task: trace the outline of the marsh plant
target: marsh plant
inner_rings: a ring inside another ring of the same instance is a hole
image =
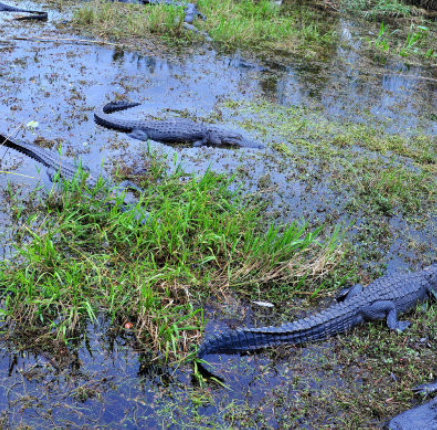
[[[306,56],[313,56],[324,50],[336,40],[336,35],[327,22],[302,6],[291,9],[283,9],[274,2],[267,0],[254,1],[250,0],[235,1],[229,0],[218,2],[214,0],[200,0],[197,5],[199,10],[207,19],[198,19],[194,25],[207,32],[213,40],[229,47],[245,47],[257,50],[273,49],[277,51],[299,53]],[[101,36],[107,36],[115,39],[138,38],[148,37],[153,32],[172,44],[184,44],[194,41],[203,40],[201,35],[183,29],[184,8],[176,4],[135,5],[101,0],[93,0],[75,12],[74,20],[77,25],[90,26],[90,30]]]
[[[0,269],[0,284],[2,288],[2,316],[12,329],[35,329],[40,336],[56,337],[66,340],[89,321],[95,321],[99,315],[105,315],[117,328],[129,327],[138,339],[158,355],[184,358],[199,336],[204,323],[202,302],[205,297],[214,296],[223,299],[238,290],[255,297],[261,289],[291,294],[306,280],[316,284],[341,258],[337,230],[325,238],[322,229],[312,229],[303,221],[281,226],[264,221],[261,206],[252,204],[237,191],[231,191],[232,180],[208,171],[203,176],[181,181],[180,173],[152,179],[136,206],[128,211],[123,205],[123,196],[114,197],[101,180],[94,189],[88,189],[82,177],[71,183],[63,182],[61,192],[52,193],[36,207],[21,208],[19,218],[21,226],[16,235],[16,254],[11,261],[3,261]],[[147,222],[138,217],[139,212],[146,214]]]
[[[399,31],[396,30],[389,32],[389,28],[388,24],[381,23],[378,34],[375,40],[368,40],[369,46],[373,46],[383,52],[395,52],[402,57],[408,57],[412,55],[422,56],[420,57],[430,58],[435,56],[435,51],[433,47],[427,47],[432,44],[429,40],[429,27],[422,25],[411,25],[409,30],[404,39],[399,36]]]

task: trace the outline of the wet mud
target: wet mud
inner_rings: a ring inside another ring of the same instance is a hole
[[[436,257],[437,215],[430,213],[427,219],[415,224],[402,214],[380,219],[384,229],[372,248],[366,241],[366,225],[345,207],[350,195],[347,189],[334,189],[327,180],[337,174],[307,156],[308,149],[286,142],[290,157],[274,148],[285,143],[281,131],[272,124],[264,129],[251,126],[260,119],[260,109],[243,109],[268,102],[284,108],[298,108],[308,113],[309,122],[314,120],[310,112],[319,112],[317,118],[378,128],[391,135],[437,135],[437,76],[435,68],[408,65],[391,60],[379,66],[360,53],[364,29],[357,23],[339,19],[336,27],[341,40],[325,60],[309,62],[287,58],[261,60],[242,54],[219,54],[208,44],[178,55],[144,55],[111,46],[65,42],[78,37],[57,31],[56,24],[64,20],[62,13],[52,13],[47,24],[9,21],[0,13],[0,131],[60,151],[67,158],[80,157],[89,168],[111,174],[117,169],[147,168],[149,150],[167,157],[169,170],[173,169],[175,156],[188,174],[204,172],[208,168],[226,174],[236,174],[245,192],[269,201],[267,215],[284,222],[304,218],[317,225],[333,221],[351,225],[346,236],[351,243],[374,250],[361,270],[378,273],[384,265],[386,272],[413,269]],[[353,402],[376,384],[369,374],[383,365],[371,359],[363,366],[358,357],[346,358],[343,350],[359,351],[353,337],[368,337],[386,328],[360,328],[351,339],[331,340],[303,348],[279,349],[254,355],[217,357],[212,363],[230,389],[214,385],[201,389],[193,377],[193,368],[168,368],[161,361],[153,362],[127,333],[109,335],[103,320],[99,327],[89,326],[77,343],[67,350],[60,346],[53,354],[33,350],[24,341],[4,336],[0,352],[1,408],[0,421],[5,428],[179,428],[193,424],[201,428],[380,428],[394,409],[373,409],[357,423]],[[265,145],[266,149],[242,149],[171,147],[152,141],[147,144],[120,133],[97,126],[93,118],[93,108],[117,99],[136,101],[142,105],[129,111],[130,118],[198,118],[232,129],[244,131]],[[0,196],[4,201],[0,215],[0,244],[8,255],[9,232],[15,218],[8,209],[8,188],[25,196],[42,180],[44,173],[35,162],[11,150],[1,148]],[[241,308],[212,307],[205,335],[230,326],[244,324],[277,324],[296,315],[296,307],[289,304],[260,316],[249,307]],[[357,146],[351,150],[377,160],[385,155]],[[40,42],[18,38],[56,39],[60,42]],[[41,8],[27,2],[22,8]],[[409,161],[393,158],[402,165]],[[296,142],[302,132],[295,130]],[[392,238],[385,242],[387,230]],[[435,349],[435,338],[429,340]]]

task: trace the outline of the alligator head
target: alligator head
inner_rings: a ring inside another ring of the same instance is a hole
[[[208,140],[210,144],[215,145],[231,146],[251,148],[256,148],[260,149],[265,147],[261,143],[254,140],[247,139],[240,134],[236,132],[227,130],[222,130],[216,127],[208,129]]]

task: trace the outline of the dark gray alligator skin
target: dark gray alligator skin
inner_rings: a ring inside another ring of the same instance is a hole
[[[251,148],[263,148],[264,146],[259,142],[245,138],[239,133],[209,124],[197,122],[191,120],[180,118],[176,118],[165,120],[132,120],[119,118],[109,115],[113,112],[124,110],[139,105],[138,103],[114,102],[96,108],[94,112],[94,116],[96,123],[107,128],[114,129],[126,132],[131,132],[131,136],[143,140],[153,140],[166,143],[191,143],[195,146],[209,145],[210,146],[225,146]]]
[[[46,20],[48,19],[48,15],[46,12],[38,11],[27,10],[18,8],[2,3],[0,3],[0,12],[20,12],[32,14],[29,16],[17,18],[19,20],[28,20],[32,19],[37,20]]]
[[[199,347],[198,354],[199,358],[215,353],[235,353],[286,344],[295,344],[323,339],[348,330],[364,321],[380,320],[386,318],[388,327],[392,329],[402,331],[408,327],[410,323],[398,320],[398,314],[410,310],[418,303],[436,294],[437,286],[437,263],[418,272],[401,275],[390,275],[379,278],[364,288],[360,285],[356,285],[343,295],[343,301],[332,306],[314,315],[278,327],[242,328],[217,335],[207,340]]]
[[[207,33],[196,28],[192,23],[198,18],[205,20],[206,18],[203,14],[199,12],[195,4],[191,3],[180,2],[169,0],[139,0],[145,4],[159,4],[163,3],[169,5],[180,6],[184,7],[184,12],[183,27],[192,32],[199,34],[206,40],[211,42],[212,38]]]
[[[66,181],[72,181],[77,174],[79,165],[60,158],[59,153],[52,151],[48,151],[33,144],[13,139],[0,134],[0,146],[5,146],[13,149],[40,163],[48,169],[48,173],[51,181],[53,181],[54,174],[58,172]],[[105,181],[107,187],[113,189],[116,193],[121,192],[127,189],[132,189],[142,193],[142,190],[134,184],[129,181],[124,181],[115,187],[110,180],[102,175],[94,175],[94,177],[86,166],[82,166],[82,170],[89,172],[86,181],[88,188],[94,188],[97,182],[99,176]],[[145,213],[136,213],[135,218],[144,222],[149,216]],[[134,206],[125,203],[121,209],[124,212],[131,209]]]
[[[60,158],[59,154],[54,151],[50,151],[39,147],[33,144],[13,139],[13,138],[0,135],[0,145],[8,147],[18,151],[19,152],[40,163],[47,168],[50,178],[53,179],[54,173],[58,172],[65,180],[70,181],[77,175],[78,167],[79,167],[77,163],[72,163],[66,160]],[[95,186],[98,178],[89,173],[86,180],[87,184],[91,189]],[[89,172],[89,170],[86,166],[82,166],[83,170]]]

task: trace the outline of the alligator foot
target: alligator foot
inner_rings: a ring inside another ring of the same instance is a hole
[[[144,141],[148,141],[149,139],[149,137],[146,131],[141,129],[133,129],[132,132],[128,133],[128,136],[135,139]]]
[[[135,191],[141,194],[142,193],[145,191],[132,182],[128,180],[127,180],[120,182],[116,189],[123,190],[130,190]]]
[[[363,308],[362,311],[363,316],[368,320],[376,320],[381,319],[385,317],[387,318],[387,325],[391,330],[395,330],[401,332],[405,330],[411,323],[407,321],[399,321],[397,317],[397,309],[395,305],[392,301],[385,300],[381,300]]]
[[[361,284],[357,284],[353,286],[348,288],[344,288],[340,290],[336,297],[336,301],[338,302],[342,302],[350,299],[350,298],[359,294],[363,291],[363,287]]]
[[[399,321],[397,326],[396,329],[398,332],[402,332],[410,326],[412,324],[408,321]]]

